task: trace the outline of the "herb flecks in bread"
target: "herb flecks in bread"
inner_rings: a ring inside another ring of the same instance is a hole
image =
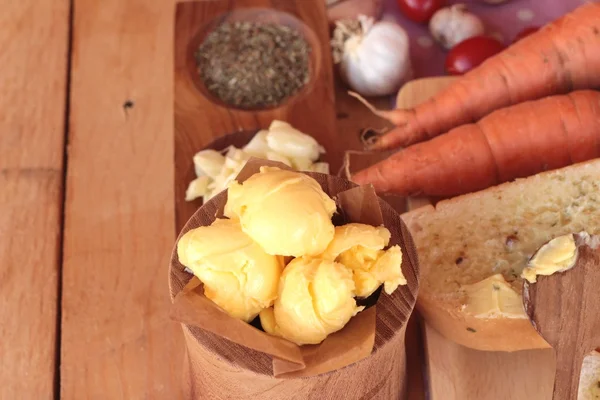
[[[425,266],[435,266],[435,274],[429,277],[425,276],[424,286],[437,293],[453,293],[462,286],[478,282],[495,274],[501,274],[517,292],[521,293],[522,280],[520,276],[528,261],[540,246],[558,236],[586,230],[594,235],[600,232],[600,175],[598,171],[579,174],[569,168],[534,177],[532,184],[523,186],[524,179],[471,195],[462,196],[439,204],[434,213],[427,213],[410,221],[410,229],[415,239],[418,252]],[[574,179],[567,179],[570,171],[575,174]],[[600,168],[600,163],[595,162],[596,168]]]
[[[415,241],[422,272],[417,306],[428,323],[450,339],[466,346],[478,349],[511,351],[548,346],[535,331],[523,313],[502,312],[503,305],[516,295],[521,299],[523,280],[521,276],[529,261],[538,249],[553,239],[564,235],[586,232],[592,235],[600,235],[600,159],[543,173],[437,203],[435,207],[430,205],[413,210],[402,216]],[[506,281],[506,286],[500,286],[504,297],[498,300],[492,292],[494,280]],[[486,299],[490,307],[486,312],[481,304],[474,305],[477,299]],[[467,331],[467,327],[475,328],[476,333]],[[489,293],[482,292],[486,287]]]

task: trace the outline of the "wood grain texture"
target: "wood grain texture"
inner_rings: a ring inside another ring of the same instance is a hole
[[[567,271],[549,276],[539,276],[536,283],[523,282],[523,301],[525,309],[536,330],[553,348],[556,354],[556,369],[553,392],[553,400],[576,400],[578,396],[578,389],[583,361],[585,356],[600,346],[600,277],[600,247],[591,247],[586,243],[580,242],[576,234],[578,256],[574,266]]]
[[[175,238],[173,202],[173,48],[172,44],[174,5],[171,1],[113,0],[74,0],[74,12],[69,152],[65,213],[63,281],[61,395],[62,399],[180,399],[183,341],[180,328],[168,318],[169,298],[167,280],[168,260]]]
[[[0,2],[0,166],[0,376],[0,399],[50,399],[54,397],[55,387],[56,339],[63,186],[63,165],[69,31],[69,2],[64,0],[50,1],[7,1]]]
[[[437,77],[433,77],[417,79],[407,82],[398,92],[396,99],[396,108],[412,108],[428,99],[449,85],[458,78],[454,76],[441,76]]]
[[[185,202],[185,191],[189,182],[195,178],[192,156],[217,137],[240,130],[251,131],[267,127],[273,119],[285,120],[298,129],[316,137],[326,150],[326,161],[330,162],[333,172],[340,166],[344,148],[339,145],[335,123],[335,118],[332,62],[329,47],[328,25],[324,3],[320,0],[289,1],[285,0],[236,0],[235,2],[227,1],[205,1],[181,3],[177,5],[175,24],[175,188],[176,224],[178,231],[191,216],[202,201]],[[241,7],[267,7],[288,13],[303,21],[314,32],[321,46],[313,49],[320,54],[320,70],[310,93],[293,103],[275,109],[253,112],[236,110],[218,105],[212,102],[200,92],[194,83],[189,61],[190,48],[199,30],[219,16]]]
[[[503,352],[486,352],[470,349],[450,341],[425,323],[425,349],[426,353],[428,389],[431,400],[547,400],[551,398],[554,373],[554,355],[552,349],[519,351],[513,353]]]
[[[349,88],[343,84],[337,72],[337,66],[334,65],[335,77],[335,95],[336,121],[339,140],[344,150],[362,150],[363,146],[360,139],[361,132],[367,129],[372,129],[379,130],[391,128],[392,124],[388,121],[374,114],[369,108],[364,105],[357,99],[348,94]],[[379,109],[389,109],[391,106],[391,101],[389,97],[375,97],[367,100],[375,107]]]

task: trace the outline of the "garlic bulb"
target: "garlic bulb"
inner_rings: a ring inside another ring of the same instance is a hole
[[[327,8],[327,17],[330,23],[334,23],[339,20],[357,18],[360,14],[378,19],[381,15],[383,10],[383,0],[325,0]]]
[[[435,40],[441,44],[445,49],[450,49],[459,43],[469,38],[482,35],[485,29],[481,20],[475,15],[469,12],[464,4],[456,4],[452,6],[443,8],[437,11],[430,20],[429,27],[431,33]]]
[[[337,21],[333,36],[332,42],[334,63],[339,64],[340,76],[355,91],[364,96],[380,96],[389,95],[396,92],[405,81],[409,79],[412,73],[409,50],[409,38],[405,30],[399,25],[390,21],[375,22],[373,18],[362,16],[355,20]]]

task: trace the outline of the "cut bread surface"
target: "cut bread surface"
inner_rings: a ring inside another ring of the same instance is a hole
[[[529,259],[538,248],[553,238],[564,234],[585,231],[591,234],[600,234],[600,159],[540,174],[501,185],[479,192],[458,197],[438,203],[436,207],[428,206],[408,213],[403,216],[413,236],[424,273],[421,290],[443,297],[450,294],[454,297],[461,294],[464,286],[476,283],[496,274],[501,274],[517,293],[522,292],[522,280],[520,276]]]
[[[427,323],[449,339],[470,348],[489,351],[512,351],[550,347],[532,326],[522,306],[522,272],[531,256],[545,243],[558,236],[585,231],[591,234],[600,234],[600,159],[543,173],[437,203],[435,207],[427,205],[401,215],[411,232],[418,254],[421,271],[421,279],[417,304],[417,308]]]
[[[578,400],[600,400],[600,353],[596,350],[586,356],[583,362],[578,391]]]

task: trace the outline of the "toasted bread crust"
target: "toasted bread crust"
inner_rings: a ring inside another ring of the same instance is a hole
[[[537,333],[527,318],[499,316],[495,318],[482,318],[466,313],[464,309],[466,295],[462,287],[501,273],[519,295],[522,289],[522,280],[519,276],[532,252],[551,238],[573,231],[585,230],[592,234],[600,234],[600,158],[496,186],[485,190],[442,201],[434,206],[426,205],[401,215],[415,240],[421,269],[421,279],[417,308],[428,323],[446,337],[466,347],[482,350],[512,351],[550,347]],[[510,232],[518,232],[513,244]]]

